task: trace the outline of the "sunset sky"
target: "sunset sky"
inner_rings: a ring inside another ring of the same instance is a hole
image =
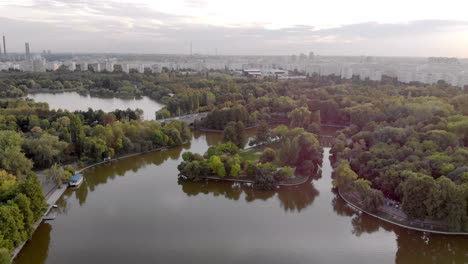
[[[37,52],[47,49],[58,52],[188,53],[191,41],[195,53],[214,54],[217,48],[219,54],[232,55],[282,55],[313,52],[318,54],[329,55],[423,56],[445,56],[468,57],[468,2],[458,0],[432,1],[412,1],[404,0],[382,1],[358,0],[352,1],[334,0],[320,1],[308,0],[271,1],[169,0],[164,1],[154,0],[114,0],[110,1],[96,0],[1,0],[0,5],[0,29],[7,37],[7,47],[9,51],[24,52],[24,42],[30,42],[31,50]]]

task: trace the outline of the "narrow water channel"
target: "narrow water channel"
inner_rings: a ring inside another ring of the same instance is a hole
[[[352,210],[332,190],[329,148],[324,149],[323,170],[309,182],[297,187],[285,187],[275,191],[265,191],[253,190],[249,185],[224,182],[186,182],[177,179],[177,167],[183,151],[204,153],[209,146],[221,141],[221,135],[203,132],[195,132],[191,143],[165,151],[138,156],[92,169],[85,173],[85,182],[77,189],[67,191],[58,203],[60,212],[56,220],[42,224],[16,260],[15,264],[110,263],[326,263],[464,263],[468,260],[468,238],[455,236],[429,235],[396,227]]]

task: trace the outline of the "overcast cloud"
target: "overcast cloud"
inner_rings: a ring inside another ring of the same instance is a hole
[[[357,1],[354,9],[348,10],[349,15],[343,15],[342,11],[334,11],[333,6],[325,6],[321,10],[319,5],[310,1],[303,2],[296,0],[281,2],[282,8],[269,10],[272,2],[261,1],[248,5],[249,1],[240,0],[236,6],[218,7],[220,1],[208,1],[192,0],[167,2],[116,0],[111,1],[93,0],[3,0],[0,4],[0,29],[7,37],[9,51],[23,51],[24,42],[30,42],[32,50],[37,52],[47,48],[59,52],[112,52],[153,53],[188,53],[191,41],[194,52],[213,54],[217,48],[219,54],[234,55],[269,55],[289,54],[313,51],[320,54],[349,55],[426,56],[447,56],[468,57],[468,19],[459,19],[458,9],[466,9],[459,5],[450,7],[455,11],[446,18],[435,12],[431,14],[431,1],[425,1],[425,18],[416,12],[405,17],[395,16],[395,21],[382,12],[382,20],[376,17],[383,6],[374,10],[370,7],[366,9],[358,4],[364,4],[366,0]],[[439,7],[441,14],[448,10]],[[311,12],[305,12],[300,7],[306,8]],[[250,8],[257,8],[256,14]],[[450,5],[450,0],[443,4]],[[321,12],[329,14],[324,16]]]

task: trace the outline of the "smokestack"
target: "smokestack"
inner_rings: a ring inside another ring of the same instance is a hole
[[[6,46],[6,39],[4,35],[3,37],[3,43],[4,53],[5,57],[7,53]]]
[[[29,44],[27,41],[25,44],[26,58],[28,60],[30,60],[30,51]]]

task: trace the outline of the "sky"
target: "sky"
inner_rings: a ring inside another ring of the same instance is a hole
[[[285,1],[247,0],[226,1],[222,0],[74,0],[0,0],[0,32],[6,35],[8,52],[24,52],[24,43],[29,42],[33,53],[47,49],[58,52],[189,54],[191,42],[194,53],[228,55],[286,55],[312,52],[323,55],[414,56],[420,57],[435,56],[468,57],[468,0],[352,0],[289,0]]]

